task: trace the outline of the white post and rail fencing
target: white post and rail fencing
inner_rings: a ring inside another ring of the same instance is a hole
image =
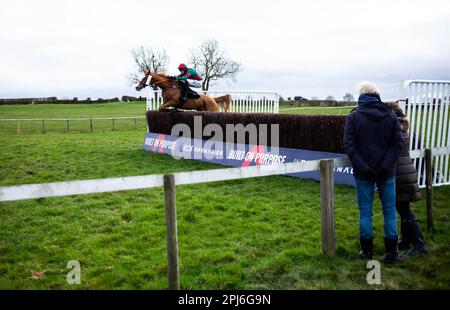
[[[87,194],[164,187],[165,197],[167,236],[168,278],[170,289],[179,289],[180,285],[179,280],[178,248],[176,212],[176,186],[181,185],[259,177],[302,172],[320,170],[320,186],[322,201],[322,252],[329,256],[335,256],[334,210],[333,175],[333,168],[351,165],[347,158],[330,159],[318,160],[289,163],[273,166],[255,166],[182,172],[164,175],[162,174],[115,178],[73,181],[0,187],[0,201],[10,201],[39,198]]]
[[[450,114],[449,110],[450,96],[450,81],[428,80],[408,80],[401,83],[401,89],[403,101],[402,108],[410,123],[410,143],[409,148],[412,155],[421,153],[421,156],[415,156],[414,163],[418,173],[418,183],[421,188],[426,188],[425,165],[425,149],[432,149],[432,186],[450,185],[449,161],[450,159],[449,151],[450,147]]]
[[[247,91],[198,91],[198,93],[203,93],[213,97],[221,96],[227,94],[231,95],[232,99],[231,108],[230,112],[251,113],[279,113],[279,101],[280,95],[275,92]],[[163,104],[163,100],[160,89],[156,91],[151,91],[147,98],[147,110],[156,110]]]

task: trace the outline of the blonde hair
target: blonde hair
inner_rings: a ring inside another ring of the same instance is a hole
[[[380,93],[378,87],[375,83],[367,81],[362,81],[364,82],[359,83],[357,87],[357,91],[359,95],[368,94],[376,94],[380,95]]]

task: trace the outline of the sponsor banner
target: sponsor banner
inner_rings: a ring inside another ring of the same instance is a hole
[[[321,152],[297,149],[272,147],[257,145],[250,145],[210,140],[194,139],[162,134],[147,132],[143,147],[147,151],[171,155],[176,158],[190,159],[235,167],[242,167],[258,165],[273,165],[285,163],[321,159],[346,157],[345,154]],[[355,186],[353,175],[353,170],[351,166],[348,167],[340,167],[334,168],[334,175],[335,183]],[[307,172],[288,174],[290,176],[309,179],[320,180],[320,175],[318,171]]]

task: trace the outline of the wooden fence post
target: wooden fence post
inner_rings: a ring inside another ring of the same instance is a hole
[[[176,290],[180,290],[179,275],[178,252],[177,225],[176,212],[176,195],[175,179],[173,174],[164,175],[165,206],[166,210],[167,243],[168,271],[168,281],[169,289]]]
[[[427,228],[429,232],[432,232],[433,228],[433,179],[432,174],[433,176],[432,169],[432,150],[430,149],[426,149],[425,151],[426,177],[426,198],[427,220]]]
[[[137,127],[137,121],[135,117],[134,119],[134,128],[136,131]]]
[[[66,122],[66,132],[69,132],[69,119],[67,119]]]
[[[112,128],[113,126],[112,130],[115,130],[115,120],[116,119],[112,118]]]
[[[20,122],[18,119],[17,124],[17,133],[20,134],[21,130]]]
[[[93,122],[91,118],[90,121],[90,132],[93,132]]]
[[[324,255],[331,256],[335,256],[335,236],[334,213],[334,189],[333,160],[321,160],[319,164],[320,168],[320,178],[321,200],[322,226],[322,251]]]

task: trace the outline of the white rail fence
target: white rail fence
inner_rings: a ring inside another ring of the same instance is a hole
[[[412,155],[418,152],[424,154],[424,149],[436,149],[432,151],[433,156],[432,161],[433,172],[432,174],[433,186],[450,185],[449,161],[450,137],[449,103],[450,101],[450,81],[416,80],[409,80],[402,83],[403,109],[410,122],[410,143],[409,147]],[[424,156],[419,156],[414,159],[414,164],[418,172],[418,183],[421,188],[426,187],[425,168]]]
[[[279,101],[280,95],[275,92],[242,91],[198,91],[199,94],[202,93],[215,97],[227,94],[232,96],[231,112],[252,113],[279,113]],[[147,110],[156,110],[163,104],[163,100],[160,89],[157,91],[151,91],[147,98]]]

